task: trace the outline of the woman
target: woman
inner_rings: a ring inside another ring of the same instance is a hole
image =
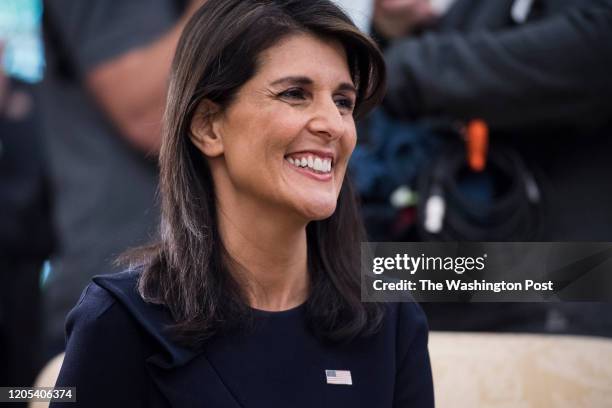
[[[416,304],[360,303],[359,244],[363,236],[354,198],[344,172],[356,142],[355,119],[381,100],[384,86],[384,62],[374,43],[360,33],[340,10],[327,0],[209,0],[187,25],[175,55],[167,103],[160,160],[162,209],[161,242],[131,255],[139,265],[122,274],[95,278],[67,319],[68,341],[66,355],[57,386],[76,386],[77,402],[84,406],[312,407],[316,406],[417,407],[434,405],[427,347],[427,328],[424,316]]]

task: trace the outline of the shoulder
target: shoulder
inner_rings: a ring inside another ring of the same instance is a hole
[[[77,303],[68,315],[68,319],[90,322],[109,318],[109,309],[120,301],[117,297],[124,298],[130,298],[131,302],[138,301],[137,290],[137,283],[138,275],[133,272],[123,272],[111,275],[102,275],[94,277],[88,285],[83,291]]]
[[[45,2],[45,30],[54,34],[62,47],[70,52],[69,57],[79,70],[87,72],[103,63],[108,62],[134,49],[148,45],[157,40],[175,24],[180,17],[181,11],[174,0],[132,0],[128,1],[98,0],[95,7],[89,7],[89,3],[76,0],[56,0]]]
[[[415,301],[407,301],[403,302],[391,302],[385,303],[385,325],[390,325],[396,329],[404,332],[404,334],[409,334],[423,329],[428,330],[427,318],[420,305]]]
[[[429,330],[426,316],[419,304],[414,301],[405,301],[407,302],[385,303],[385,310],[384,330],[387,331],[389,337],[394,337],[396,346],[396,355],[398,360],[401,361],[405,359],[409,353],[427,353],[428,332]]]
[[[109,337],[120,338],[124,341],[131,337],[135,338],[138,331],[139,322],[130,311],[126,303],[144,303],[139,297],[136,289],[137,277],[133,274],[120,273],[117,277],[111,275],[94,278],[92,282],[84,289],[78,302],[68,315],[66,321],[66,331],[69,343],[76,341],[90,343],[109,343]],[[109,290],[106,284],[107,280],[117,283],[115,290]]]
[[[413,301],[406,301],[404,302],[386,302],[382,303],[384,315],[380,329],[374,337],[375,341],[385,345],[383,347],[385,353],[390,353],[398,363],[403,361],[409,353],[427,353],[427,348],[428,334],[429,330],[426,316],[419,304]]]
[[[194,351],[186,348],[176,343],[170,328],[176,323],[166,306],[146,302],[137,291],[141,270],[130,270],[125,272],[96,276],[82,294],[80,300],[68,316],[66,323],[67,349],[72,348],[82,343],[90,347],[97,345],[107,348],[111,344],[122,345],[122,352],[131,348],[137,348],[141,356],[145,347],[150,355],[159,355],[159,361],[168,366],[178,365],[187,361],[194,356]]]
[[[110,336],[122,338],[126,341],[148,338],[163,346],[168,344],[166,327],[173,323],[169,313],[165,307],[147,302],[142,298],[138,290],[139,270],[130,270],[123,272],[107,275],[100,275],[93,278],[91,282],[85,289],[76,305],[67,316],[66,323],[66,331],[69,342],[75,336],[91,342],[107,342],[106,338]]]

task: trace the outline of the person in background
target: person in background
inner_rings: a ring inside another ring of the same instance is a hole
[[[44,2],[44,34],[47,68],[40,90],[42,114],[42,129],[48,150],[53,197],[53,215],[59,243],[52,264],[52,270],[44,291],[46,334],[50,356],[64,348],[64,319],[92,275],[114,272],[112,264],[115,257],[127,247],[139,245],[150,239],[158,218],[155,196],[157,181],[155,159],[160,142],[160,123],[171,59],[179,36],[187,19],[202,1],[156,0],[115,1],[97,0],[93,3],[76,0],[49,0]]]
[[[559,0],[455,0],[443,16],[436,7],[441,1],[413,0],[376,0],[373,21],[374,35],[384,47],[389,76],[388,92],[384,102],[385,109],[397,118],[416,120],[441,118],[462,121],[476,118],[485,120],[491,131],[491,140],[502,143],[517,151],[524,162],[537,175],[543,200],[541,241],[612,241],[612,192],[609,181],[612,171],[612,106],[608,98],[612,90],[612,0],[563,1]],[[521,307],[499,306],[499,315],[488,310],[469,317],[468,310],[477,310],[477,306],[453,307],[431,304],[428,308],[432,328],[484,329],[503,328],[512,329],[512,322],[526,321],[542,314],[545,308],[528,305]],[[612,335],[611,307],[605,304],[560,304],[547,314],[547,324],[535,325],[531,329],[593,334]]]
[[[5,0],[0,3],[0,116],[0,386],[30,386],[42,364],[41,341],[41,304],[40,279],[44,261],[49,257],[54,243],[50,217],[48,180],[45,175],[45,159],[44,150],[38,127],[39,110],[35,95],[35,86],[42,76],[43,58],[40,46],[40,3],[35,0]],[[26,405],[17,403],[16,407]]]
[[[49,194],[44,165],[45,156],[36,121],[37,113],[33,99],[33,85],[6,76],[0,67],[0,359],[2,363],[0,369],[0,385],[29,386],[41,364],[41,306],[40,279],[43,263],[51,253],[54,241],[50,218]]]

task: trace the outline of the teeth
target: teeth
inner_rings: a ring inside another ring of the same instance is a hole
[[[286,159],[289,163],[297,167],[301,167],[303,168],[307,167],[315,171],[323,173],[329,173],[332,167],[331,163],[331,159],[323,159],[319,157],[307,156],[308,157],[294,158],[290,157]]]

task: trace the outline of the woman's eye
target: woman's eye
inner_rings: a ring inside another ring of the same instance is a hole
[[[353,112],[352,111],[354,107],[354,103],[352,99],[343,97],[339,97],[341,98],[336,98],[335,101],[336,105],[341,109],[351,112]]]
[[[302,100],[306,99],[305,93],[302,89],[298,88],[294,88],[283,91],[278,95],[284,98],[298,100]]]

